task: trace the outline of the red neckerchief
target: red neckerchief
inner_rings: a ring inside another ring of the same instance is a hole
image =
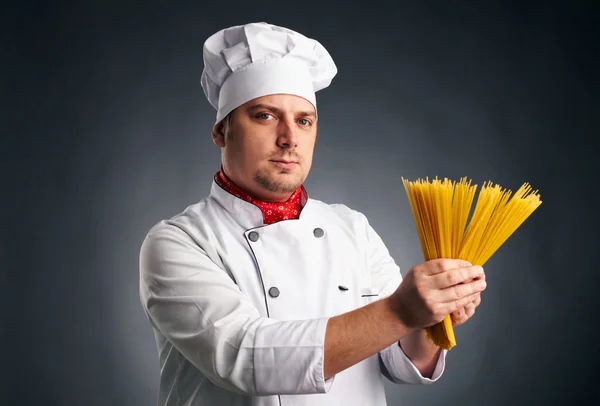
[[[264,224],[271,224],[279,221],[291,219],[298,219],[302,208],[302,203],[303,187],[302,185],[297,188],[286,202],[265,202],[254,199],[232,182],[223,171],[222,166],[220,171],[215,174],[214,179],[216,183],[226,191],[235,196],[257,206],[262,212],[264,220]]]

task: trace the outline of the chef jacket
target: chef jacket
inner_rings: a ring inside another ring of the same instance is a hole
[[[383,242],[363,214],[342,204],[328,204],[305,195],[299,219],[287,220],[265,226],[260,208],[228,193],[213,181],[210,195],[177,215],[154,225],[145,237],[140,250],[140,300],[154,332],[159,354],[160,370],[159,405],[312,406],[386,406],[383,376],[395,383],[429,384],[438,380],[444,371],[446,350],[442,350],[431,378],[423,377],[396,343],[326,380],[323,374],[325,330],[330,317],[354,310],[393,293],[402,280],[400,271]]]

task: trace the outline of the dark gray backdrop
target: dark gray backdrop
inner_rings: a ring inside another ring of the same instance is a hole
[[[449,353],[445,376],[433,386],[386,386],[390,405],[563,405],[596,399],[597,332],[596,191],[594,142],[598,121],[597,7],[593,1],[516,5],[501,1],[484,7],[398,2],[392,6],[372,1],[340,6],[302,2],[245,2],[129,5],[125,2],[84,2],[66,5],[24,5],[6,8],[2,32],[3,145],[2,230],[3,342],[2,405],[153,405],[157,394],[158,363],[152,332],[138,300],[138,254],[141,240],[152,225],[206,196],[220,157],[208,134],[215,115],[200,88],[203,40],[221,28],[253,21],[265,21],[295,29],[317,39],[330,51],[340,70],[331,87],[319,93],[320,133],[314,165],[306,185],[313,198],[346,204],[365,213],[382,236],[403,272],[422,260],[417,235],[400,177],[468,177],[479,184],[488,179],[514,190],[527,181],[541,192],[543,204],[486,265],[488,288],[473,320],[456,330],[458,346]]]

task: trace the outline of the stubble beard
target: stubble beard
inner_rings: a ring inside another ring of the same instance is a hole
[[[288,179],[281,181],[276,180],[271,176],[265,172],[261,171],[256,174],[254,180],[259,184],[269,191],[273,193],[292,193],[301,185],[302,181],[301,177],[298,173],[291,176],[287,176]]]

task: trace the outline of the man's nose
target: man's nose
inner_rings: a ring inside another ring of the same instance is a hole
[[[293,148],[297,147],[298,143],[298,137],[296,131],[295,122],[291,119],[286,119],[280,121],[278,128],[278,145],[283,148],[285,147],[289,148]]]

